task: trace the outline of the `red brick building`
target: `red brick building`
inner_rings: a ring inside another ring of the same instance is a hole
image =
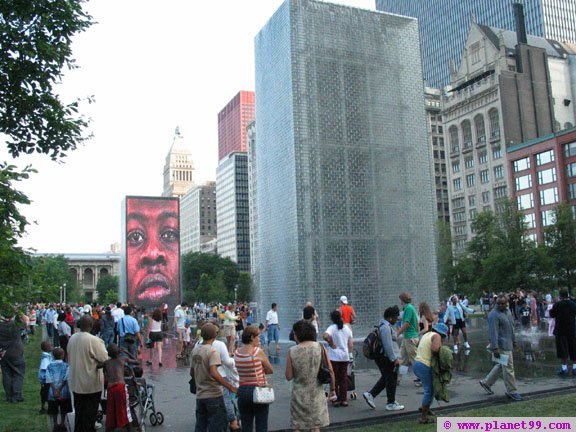
[[[554,223],[553,212],[558,203],[569,203],[576,215],[576,128],[570,128],[510,147],[507,152],[510,192],[511,199],[524,214],[531,238],[543,243],[543,228]]]
[[[252,91],[241,91],[218,113],[218,161],[223,159],[233,152],[247,152],[247,147],[246,127],[255,119],[255,93]]]

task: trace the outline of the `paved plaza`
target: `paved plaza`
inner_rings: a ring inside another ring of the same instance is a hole
[[[165,421],[163,425],[147,429],[161,431],[192,431],[195,421],[195,396],[188,391],[189,367],[175,360],[173,339],[165,339],[166,356],[163,368],[145,366],[145,376],[148,382],[154,384],[156,408],[164,413]],[[470,340],[473,350],[466,352],[461,350],[454,357],[454,375],[450,388],[450,403],[434,403],[432,409],[441,409],[460,405],[484,403],[511,403],[504,394],[504,384],[500,379],[493,387],[495,394],[489,397],[477,383],[488,371],[491,365],[489,355],[486,350],[486,334],[483,321],[479,318],[477,323],[470,325]],[[559,364],[555,357],[554,340],[542,330],[534,330],[518,333],[517,338],[520,350],[515,353],[515,362],[518,391],[529,398],[548,391],[553,392],[559,389],[576,388],[576,380],[556,378],[555,372]],[[420,405],[423,390],[414,386],[412,373],[404,377],[397,391],[397,401],[406,407],[404,411],[390,412],[385,410],[386,399],[384,391],[376,400],[376,410],[370,409],[362,397],[362,393],[370,389],[380,375],[373,362],[365,359],[360,355],[356,363],[356,391],[359,399],[350,401],[349,407],[329,408],[331,426],[349,425],[376,420],[384,422],[393,416],[403,416],[411,412],[416,413]],[[282,343],[279,357],[275,359],[273,380],[276,398],[270,409],[269,426],[271,431],[290,429],[289,387],[284,377],[286,351],[293,343]],[[360,350],[360,340],[355,347]]]

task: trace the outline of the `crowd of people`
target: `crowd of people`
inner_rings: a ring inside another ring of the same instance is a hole
[[[75,408],[75,431],[93,431],[98,426],[96,415],[102,394],[105,375],[108,386],[106,429],[128,427],[134,420],[126,403],[126,385],[122,377],[125,365],[139,362],[143,348],[148,348],[147,364],[163,365],[163,341],[172,330],[177,341],[177,356],[190,358],[190,373],[196,384],[196,431],[219,430],[267,431],[269,404],[260,402],[262,388],[274,387],[270,378],[274,371],[272,358],[280,355],[280,323],[278,305],[273,302],[262,323],[257,323],[248,304],[212,305],[182,303],[173,310],[173,322],[165,304],[149,311],[118,303],[114,305],[65,304],[27,305],[19,323],[12,317],[2,317],[0,321],[0,352],[4,390],[8,402],[16,403],[23,400],[22,389],[25,366],[23,344],[28,333],[35,333],[40,324],[47,338],[41,342],[42,355],[38,375],[40,386],[40,412],[50,414],[54,430],[64,430],[64,416]],[[396,398],[396,389],[412,370],[414,386],[423,388],[420,423],[430,422],[432,414],[430,408],[433,398],[443,397],[436,376],[451,367],[445,353],[473,349],[466,330],[466,316],[474,312],[465,296],[452,295],[435,310],[425,302],[413,305],[410,293],[399,294],[398,304],[387,307],[379,324],[380,349],[374,360],[381,378],[362,396],[370,408],[376,408],[376,397],[385,390],[387,411],[399,411],[405,408]],[[353,358],[353,327],[360,318],[346,296],[341,296],[339,306],[329,314],[330,322],[322,329],[318,313],[311,302],[302,309],[302,319],[293,324],[290,338],[295,342],[286,353],[285,378],[291,383],[290,417],[293,430],[317,430],[330,424],[330,407],[348,407],[349,377]],[[558,376],[576,375],[576,302],[570,298],[566,289],[561,289],[555,302],[550,294],[541,298],[536,293],[482,294],[480,308],[487,318],[493,367],[479,384],[486,393],[493,394],[492,387],[499,377],[503,377],[507,396],[514,400],[522,400],[515,383],[514,368],[515,332],[526,327],[526,316],[531,326],[546,322],[556,342],[557,357],[561,360]],[[318,371],[324,367],[330,373],[329,383],[319,382]]]

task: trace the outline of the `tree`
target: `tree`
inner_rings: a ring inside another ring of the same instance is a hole
[[[443,299],[455,291],[454,281],[455,277],[454,259],[452,249],[452,241],[449,223],[444,220],[439,220],[437,227],[438,238],[437,243],[437,263],[438,283],[440,294]]]
[[[0,132],[8,136],[7,146],[10,153],[15,157],[23,153],[29,154],[35,152],[47,154],[54,160],[62,159],[68,150],[74,150],[85,140],[84,131],[88,123],[83,117],[78,115],[79,100],[65,105],[54,91],[54,85],[61,80],[63,67],[76,68],[71,49],[72,37],[88,28],[92,23],[92,17],[82,10],[82,0],[24,1],[6,0],[0,3],[0,101]]]
[[[98,299],[101,304],[106,304],[115,303],[118,298],[118,292],[119,282],[118,277],[113,275],[108,274],[99,278],[97,283],[96,290],[98,294]],[[104,302],[103,299],[108,299],[112,297],[112,296],[116,297],[110,302]],[[108,293],[111,291],[113,293]]]
[[[201,298],[207,300],[203,296],[207,291],[200,290],[201,276],[205,274],[211,279],[214,280],[221,271],[224,285],[228,293],[233,293],[234,287],[238,282],[240,271],[238,265],[229,258],[224,258],[218,255],[195,252],[191,252],[183,255],[181,259],[182,271],[182,285],[184,294],[184,298]]]
[[[231,299],[231,292],[226,288],[224,280],[224,272],[220,270],[212,282],[210,289],[208,293],[208,301],[215,302],[224,303],[228,303]]]
[[[23,1],[6,0],[0,3],[0,133],[6,136],[8,151],[15,159],[22,153],[29,154],[35,152],[46,154],[53,160],[59,160],[89,137],[84,134],[88,121],[78,115],[79,99],[65,105],[54,92],[53,86],[61,80],[63,67],[75,68],[71,50],[71,40],[74,35],[87,29],[92,23],[92,18],[82,10],[82,0]],[[17,241],[25,232],[28,221],[19,213],[18,205],[27,205],[31,203],[25,195],[14,188],[12,182],[27,179],[34,170],[29,166],[18,172],[15,166],[5,162],[0,164],[0,213],[2,218],[0,225],[0,311],[9,311],[25,294],[28,287],[25,281],[30,264],[25,252],[17,246]],[[48,292],[49,297],[53,297],[54,293]]]
[[[76,286],[76,282],[70,272],[67,260],[62,255],[57,256],[46,256],[32,257],[31,261],[32,265],[28,281],[32,296],[27,299],[29,300],[51,302],[56,302],[60,300],[60,288],[66,286],[66,291],[67,301],[71,301],[70,294],[72,294]]]
[[[252,280],[251,276],[249,272],[240,272],[238,279],[238,284],[237,297],[236,295],[238,301],[248,301],[252,300]]]
[[[548,248],[549,255],[552,260],[557,280],[561,286],[565,286],[571,291],[576,284],[576,221],[568,204],[560,204],[554,211],[554,224],[545,228],[545,237]]]

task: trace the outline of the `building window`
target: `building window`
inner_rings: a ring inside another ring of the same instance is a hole
[[[507,190],[506,186],[501,186],[503,187],[494,188],[494,197],[495,199],[502,198],[507,196]]]
[[[527,169],[529,169],[531,166],[529,157],[525,157],[525,158],[520,159],[513,162],[513,168],[514,172],[518,172]]]
[[[465,166],[467,169],[475,167],[474,166],[474,158],[471,156],[465,158]]]
[[[533,200],[533,196],[532,192],[527,194],[517,196],[517,199],[518,209],[521,210],[533,208],[534,205]]]
[[[466,235],[467,233],[467,226],[465,225],[462,225],[454,227],[455,235]]]
[[[468,203],[470,207],[472,207],[476,206],[476,195],[469,195],[468,198]]]
[[[550,150],[537,154],[536,155],[536,164],[537,166],[552,162],[555,160],[554,157],[554,150]]]
[[[486,191],[482,192],[482,202],[485,204],[490,202],[490,191]]]
[[[567,170],[567,176],[570,177],[575,177],[576,175],[576,163],[571,163],[566,166]]]
[[[451,151],[452,152],[458,152],[459,150],[459,141],[458,128],[454,125],[449,128],[450,145]]]
[[[455,222],[460,222],[465,221],[465,212],[463,211],[453,212],[453,218]]]
[[[456,192],[457,191],[461,190],[462,186],[461,185],[461,179],[459,178],[453,180],[453,188]]]
[[[556,182],[557,178],[556,173],[556,169],[557,168],[553,167],[551,168],[546,170],[538,171],[538,182],[540,185],[549,183]]]
[[[483,210],[484,212],[488,212],[492,210],[490,205],[485,205],[487,206],[483,206]]]
[[[576,199],[576,183],[572,183],[568,184],[568,193],[569,199]]]
[[[475,127],[476,131],[477,142],[480,143],[484,143],[486,140],[484,116],[481,114],[477,114],[474,118]]]
[[[479,164],[483,164],[487,163],[488,158],[487,153],[486,151],[482,151],[484,152],[480,152],[478,156],[479,162]]]
[[[502,154],[501,149],[500,147],[495,147],[492,152],[493,159],[496,160],[502,158]]]
[[[474,42],[470,47],[470,53],[471,63],[474,64],[480,62],[480,42]]]
[[[545,210],[541,212],[542,225],[544,226],[544,227],[552,225],[555,223],[555,218],[554,211],[552,210]]]
[[[494,176],[496,180],[504,178],[503,167],[503,165],[499,165],[494,167]]]
[[[465,198],[461,197],[452,200],[452,205],[454,209],[456,209],[463,208],[464,206],[464,199]]]
[[[472,146],[472,133],[471,124],[469,120],[464,120],[461,124],[463,139],[463,147],[464,149],[469,148]]]
[[[452,171],[453,173],[457,173],[460,172],[460,162],[458,161],[452,163]]]
[[[480,170],[480,175],[481,183],[484,184],[489,182],[489,170],[482,170],[481,172]]]
[[[470,174],[466,176],[466,183],[468,188],[475,186],[475,174]]]
[[[470,220],[474,220],[476,217],[478,213],[476,209],[470,209],[469,212],[469,218]]]
[[[535,228],[536,224],[535,218],[535,214],[533,213],[529,213],[524,215],[524,223],[526,224],[526,228],[531,229]]]
[[[515,180],[516,190],[521,190],[526,189],[532,187],[532,185],[531,174],[519,177],[516,177]]]
[[[464,250],[464,249],[466,245],[466,240],[464,239],[459,239],[455,241],[455,249],[458,251]]]
[[[564,151],[565,157],[569,157],[576,156],[576,142],[572,142],[574,143],[569,143],[565,145],[564,146]]]
[[[498,110],[495,108],[491,108],[488,113],[489,117],[490,129],[491,135],[491,139],[496,139],[500,138],[500,130],[499,119]]]
[[[552,188],[545,189],[540,191],[540,203],[541,205],[545,205],[554,204],[558,202],[558,188],[554,187]]]

